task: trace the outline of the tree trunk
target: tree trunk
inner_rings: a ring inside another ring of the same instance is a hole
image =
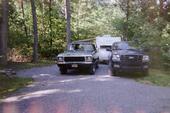
[[[125,39],[123,40],[128,40],[128,32],[129,32],[128,28],[128,24],[130,13],[130,0],[127,0],[127,5],[125,6],[127,6],[126,10],[127,8],[126,15],[126,20],[125,33]]]
[[[170,22],[170,1],[167,1],[167,5],[166,14],[167,16],[166,17],[168,22]]]
[[[51,13],[52,9],[52,0],[49,0],[49,26],[50,40],[50,50],[52,54],[52,41],[53,43],[52,36],[52,22],[51,15],[52,11]]]
[[[71,44],[71,25],[70,21],[71,23],[71,18],[70,5],[70,0],[65,0],[65,7],[66,5],[65,10],[66,18],[67,22],[66,31],[67,33],[66,34],[67,48],[68,50],[69,46],[70,42]]]
[[[81,0],[78,1],[77,12],[77,26],[76,27],[78,39],[80,38],[79,35],[80,35],[79,32],[79,25],[80,21],[79,23],[80,17],[81,11],[80,13],[81,9],[80,11],[81,3],[80,5],[81,1]]]
[[[35,64],[38,60],[38,35],[37,22],[37,17],[36,12],[35,1],[34,0],[30,0],[31,2],[32,13],[33,21],[33,31],[34,39],[33,52],[33,61]]]
[[[28,32],[27,27],[25,21],[25,16],[24,7],[24,3],[23,2],[25,1],[21,0],[21,5],[20,3],[21,7],[22,14],[24,21],[23,19],[24,29],[26,37],[28,37]]]
[[[42,36],[44,40],[45,34],[45,26],[44,23],[45,25],[44,20],[45,14],[44,16],[45,7],[44,2],[46,1],[42,0],[42,30],[41,28],[42,32]]]
[[[4,65],[7,64],[7,44],[8,30],[8,18],[9,10],[9,6],[8,2],[10,1],[6,0],[2,0],[1,4],[2,6],[1,5],[2,10],[1,8],[1,14],[2,12],[0,19],[0,65]]]
[[[163,17],[164,15],[163,2],[163,0],[159,0],[160,4],[160,10],[159,8],[160,12],[160,16]]]

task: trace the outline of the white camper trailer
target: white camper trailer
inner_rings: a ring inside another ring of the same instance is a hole
[[[109,58],[111,54],[111,52],[106,50],[108,48],[112,49],[111,48],[112,44],[115,42],[120,42],[121,41],[121,37],[114,37],[107,35],[103,35],[105,36],[100,36],[96,37],[96,44],[99,56],[99,61],[102,62],[108,62]]]

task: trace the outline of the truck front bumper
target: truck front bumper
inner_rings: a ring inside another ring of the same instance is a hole
[[[61,62],[56,64],[58,65],[58,66],[62,68],[72,69],[81,68],[88,68],[92,66],[93,64],[93,62],[73,62],[75,63],[71,62]]]
[[[149,67],[148,63],[143,63],[140,65],[128,65],[122,64],[118,62],[114,63],[116,62],[112,63],[112,70],[119,71],[133,72],[143,71],[147,71],[149,68]]]

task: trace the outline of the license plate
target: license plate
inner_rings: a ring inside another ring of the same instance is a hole
[[[129,56],[130,61],[131,60],[135,58],[133,56]]]
[[[76,64],[72,64],[73,69],[74,68],[77,68],[79,66]]]

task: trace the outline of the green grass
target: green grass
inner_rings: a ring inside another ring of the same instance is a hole
[[[142,78],[137,78],[136,80],[142,83],[154,85],[168,87],[170,87],[170,72],[164,70],[158,69],[150,69],[149,74],[148,76],[140,77]]]
[[[17,90],[24,87],[25,86],[32,83],[33,82],[32,78],[24,78],[14,77],[10,77],[10,78],[6,76],[1,74],[0,77],[0,98],[3,98],[4,96]],[[24,63],[10,62],[8,62],[8,64],[4,66],[0,66],[0,69],[6,69],[10,68],[16,71],[18,70],[27,69],[35,67],[39,67],[46,66],[54,64],[54,61],[42,60],[36,63],[32,63],[28,62]]]
[[[10,77],[10,78],[4,75],[0,74],[0,98],[3,98],[4,96],[17,90],[20,88],[21,88],[27,85],[32,83],[33,81],[33,79],[31,78],[26,78],[14,77]],[[18,70],[27,69],[35,67],[39,67],[51,65],[56,63],[53,61],[46,60],[42,60],[36,63],[32,63],[28,62],[24,63],[10,62],[8,62],[8,64],[4,66],[0,66],[0,69],[12,69],[16,71]]]
[[[26,78],[12,77],[10,78],[4,75],[0,75],[0,98],[4,98],[5,96],[6,95],[15,91],[19,89],[20,88],[22,88],[27,85],[32,83],[33,81],[33,79],[31,78]]]

